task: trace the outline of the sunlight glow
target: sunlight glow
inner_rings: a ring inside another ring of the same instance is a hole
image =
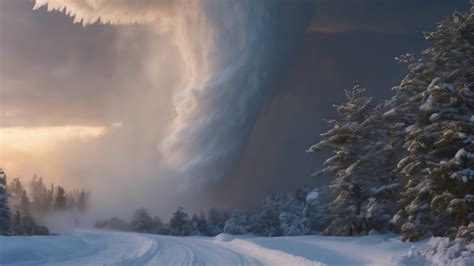
[[[13,150],[24,151],[41,149],[43,151],[52,149],[53,147],[61,142],[77,140],[84,141],[100,137],[106,133],[107,129],[106,127],[76,126],[54,126],[52,127],[12,127],[0,128],[0,151],[6,151]]]

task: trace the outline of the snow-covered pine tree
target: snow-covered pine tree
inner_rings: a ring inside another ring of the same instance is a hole
[[[340,106],[336,106],[338,112],[343,118],[338,121],[334,120],[328,122],[334,126],[329,131],[320,135],[324,138],[319,143],[310,147],[309,151],[313,152],[317,152],[325,150],[332,152],[332,156],[324,162],[325,167],[314,175],[334,175],[336,178],[333,184],[333,189],[338,195],[336,199],[330,203],[330,209],[333,219],[329,226],[325,229],[325,233],[331,235],[349,235],[358,234],[354,227],[360,227],[361,222],[358,218],[362,202],[360,198],[360,187],[351,178],[350,166],[357,162],[361,150],[367,147],[366,143],[361,143],[362,135],[362,130],[360,126],[370,115],[374,108],[371,103],[371,99],[365,96],[363,89],[356,85],[350,90],[346,91],[348,102]]]
[[[199,215],[198,217],[197,215],[196,226],[197,230],[199,231],[200,235],[207,236],[212,235],[212,233],[210,231],[209,225],[203,212],[201,211]]]
[[[303,188],[298,190],[294,193],[283,194],[279,193],[266,197],[259,208],[254,211],[249,217],[249,224],[248,229],[249,231],[258,235],[270,236],[293,235],[302,235],[307,234],[311,231],[310,226],[310,221],[306,216],[307,212],[305,211],[306,203],[305,198],[310,189]]]
[[[287,199],[284,194],[276,194],[265,198],[262,204],[249,218],[250,225],[249,227],[250,231],[258,235],[267,236],[279,236],[283,233],[281,233],[279,217],[281,212],[281,207]]]
[[[198,216],[194,213],[191,218],[190,223],[192,228],[191,233],[191,235],[201,235],[201,233],[198,228],[198,224],[199,220]]]
[[[228,211],[224,210],[219,210],[215,208],[211,208],[208,213],[209,231],[209,235],[216,235],[222,232],[226,221],[228,220],[230,215],[229,215]]]
[[[312,231],[321,232],[328,227],[333,218],[329,210],[329,203],[333,201],[337,195],[332,191],[330,187],[326,186],[321,186],[323,187],[318,187],[308,193],[305,200],[306,202],[303,212],[304,217],[308,218],[309,220],[310,227]]]
[[[195,214],[192,215],[191,222],[192,230],[190,234],[193,235],[199,235],[206,236],[210,235],[209,230],[209,226],[203,212],[201,211],[199,215]]]
[[[4,235],[8,234],[11,224],[11,216],[10,209],[8,205],[8,196],[6,188],[6,184],[7,184],[6,178],[7,178],[3,170],[0,167],[0,235]]]
[[[356,84],[352,89],[346,91],[348,102],[336,107],[342,118],[337,121],[329,121],[334,127],[322,135],[323,140],[309,149],[312,153],[325,150],[334,153],[331,157],[325,161],[325,168],[316,173],[316,175],[328,174],[337,177],[329,190],[337,194],[338,196],[328,205],[333,217],[329,226],[324,230],[325,234],[334,235],[355,235],[366,233],[371,229],[384,230],[388,221],[396,210],[395,197],[397,196],[398,182],[393,171],[397,156],[395,140],[389,138],[391,131],[382,116],[383,107],[374,105],[371,98],[365,96],[365,90]]]
[[[400,60],[410,63],[409,73],[399,86],[395,87],[396,95],[386,105],[392,107],[385,117],[394,119],[394,125],[399,125],[399,136],[405,136],[403,146],[409,154],[398,163],[399,172],[405,179],[405,187],[401,201],[402,208],[392,221],[401,231],[405,240],[415,241],[427,233],[442,236],[449,234],[455,236],[460,226],[466,226],[473,221],[473,202],[469,200],[474,191],[474,40],[474,17],[472,7],[470,14],[466,16],[455,13],[452,18],[442,22],[434,33],[425,33],[425,37],[433,43],[435,47],[425,50],[423,59],[415,60],[414,55],[405,55]]]
[[[290,212],[282,212],[279,216],[281,234],[285,236],[293,236],[306,235],[311,233],[310,224],[310,220],[307,218],[297,214]]]
[[[290,236],[305,235],[311,233],[311,227],[310,220],[307,216],[306,207],[306,197],[309,192],[309,188],[306,187],[301,189],[297,189],[295,193],[287,193],[285,197],[283,197],[281,201],[278,205],[279,209],[279,224],[280,222],[279,230],[280,234],[286,236]]]
[[[170,231],[171,235],[184,236],[190,235],[193,231],[193,228],[191,222],[188,217],[188,215],[184,210],[182,207],[179,207],[175,213],[174,213],[169,222]]]
[[[400,179],[396,169],[396,163],[401,159],[404,154],[402,147],[401,149],[402,140],[396,136],[396,131],[393,130],[391,123],[386,120],[383,116],[384,111],[386,110],[384,105],[379,105],[371,110],[371,114],[360,126],[363,132],[360,141],[366,145],[358,155],[358,159],[346,169],[345,173],[360,189],[360,193],[361,207],[359,216],[361,217],[365,231],[364,233],[368,233],[372,230],[381,231],[385,231],[389,229],[389,221],[400,207],[397,201],[399,199],[402,180]]]
[[[237,235],[246,234],[247,232],[248,220],[246,216],[241,214],[237,211],[235,210],[231,212],[230,218],[226,221],[223,229],[224,233],[232,234],[233,235]]]

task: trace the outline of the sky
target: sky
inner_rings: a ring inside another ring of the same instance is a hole
[[[320,135],[327,127],[323,119],[337,118],[332,105],[344,101],[344,90],[350,88],[356,79],[377,101],[390,96],[390,88],[400,82],[406,72],[406,66],[395,63],[394,57],[407,52],[419,53],[429,45],[423,38],[422,32],[433,30],[436,22],[456,11],[468,11],[469,2],[462,0],[445,1],[441,0],[294,0],[229,1],[213,0],[188,1],[154,0],[0,0],[0,165],[10,178],[19,176],[27,180],[36,173],[48,181],[91,190],[97,214],[120,215],[142,206],[165,216],[179,205],[192,210],[206,209],[213,206],[246,208],[253,205],[270,193],[291,191],[304,185],[313,187],[330,182],[331,177],[315,178],[309,176],[321,167],[325,156],[306,153],[307,148],[318,141]]]

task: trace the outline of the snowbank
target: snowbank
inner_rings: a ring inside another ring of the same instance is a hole
[[[458,238],[452,241],[445,237],[432,237],[425,249],[420,251],[419,249],[413,246],[404,261],[410,263],[414,263],[437,266],[444,266],[448,265],[463,266],[474,265],[474,243],[469,243],[466,239]]]

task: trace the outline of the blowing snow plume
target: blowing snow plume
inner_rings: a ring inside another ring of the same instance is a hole
[[[172,95],[174,118],[165,125],[165,137],[157,138],[157,149],[162,155],[163,164],[174,173],[173,178],[185,178],[186,182],[181,182],[186,187],[204,186],[220,179],[230,167],[249,131],[259,110],[265,92],[263,88],[273,67],[278,47],[277,37],[281,15],[283,8],[272,1],[120,1],[113,0],[91,1],[72,0],[68,1],[57,1],[37,0],[34,9],[46,6],[48,11],[59,11],[73,18],[74,22],[86,25],[97,22],[114,25],[131,24],[146,24],[150,26],[149,34],[153,35],[166,34],[171,36],[180,53],[185,69],[180,73],[185,81],[180,87],[172,88]]]

